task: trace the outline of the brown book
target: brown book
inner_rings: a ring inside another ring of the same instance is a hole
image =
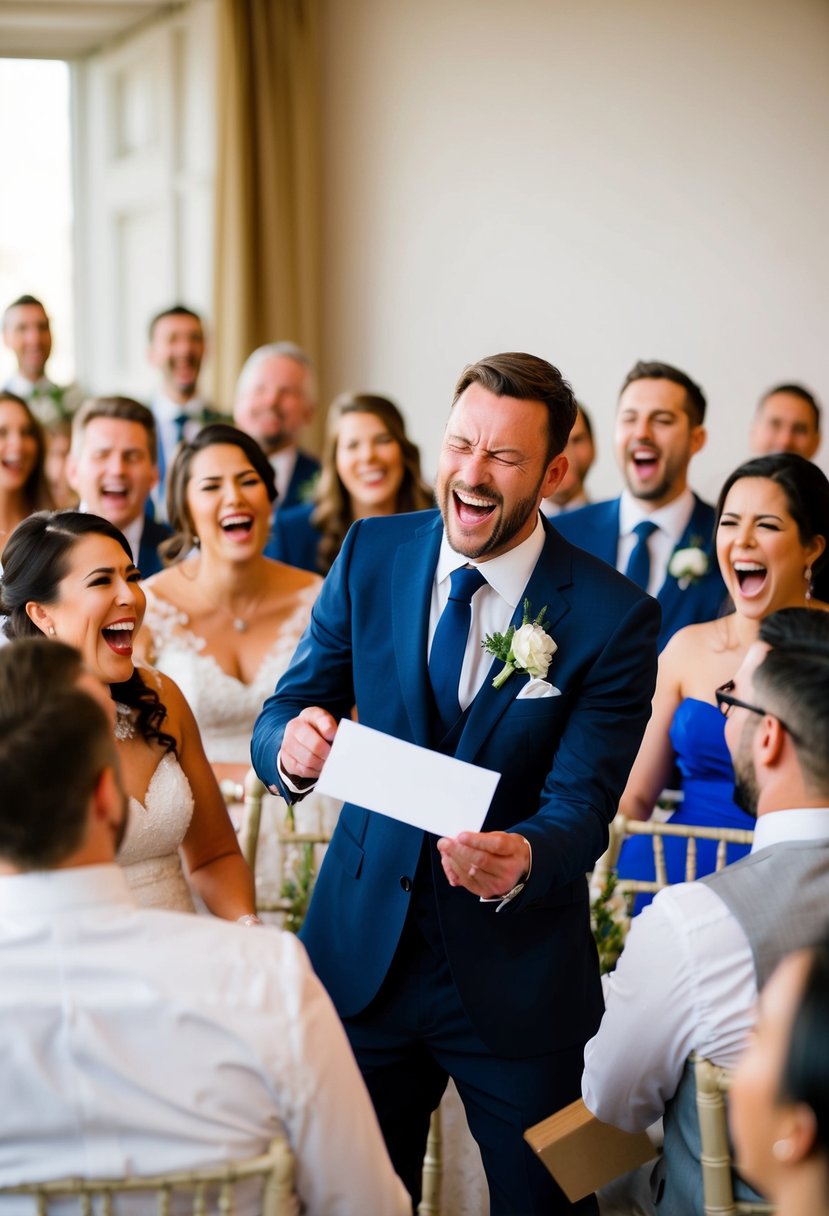
[[[657,1150],[645,1133],[629,1133],[598,1120],[587,1108],[581,1098],[541,1122],[526,1130],[524,1137],[570,1200],[574,1202],[593,1192],[615,1178],[632,1170],[657,1156]]]

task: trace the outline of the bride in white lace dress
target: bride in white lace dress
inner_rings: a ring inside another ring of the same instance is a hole
[[[307,623],[322,580],[316,575],[266,558],[261,554],[268,537],[275,490],[272,468],[256,443],[244,432],[222,424],[209,425],[179,450],[168,480],[168,516],[175,532],[164,557],[174,563],[146,582],[147,612],[139,649],[154,665],[176,681],[193,709],[209,760],[218,776],[240,782],[250,767],[250,740],[255,717],[289,663]],[[264,832],[257,866],[261,895],[278,895],[281,884],[274,832]],[[311,797],[296,810],[308,829],[332,828],[338,807],[330,801]],[[268,799],[262,823],[271,825],[286,812],[282,800]]]
[[[89,670],[109,685],[117,710],[115,731],[125,789],[129,797],[129,823],[118,859],[140,904],[193,912],[190,885],[214,914],[233,920],[255,914],[252,877],[241,853],[214,775],[207,760],[191,710],[173,680],[133,663],[133,640],[143,621],[145,599],[127,541],[113,525],[94,515],[69,511],[33,515],[17,527],[3,553],[2,608],[9,616],[5,629],[10,639],[42,633],[76,646]],[[190,887],[182,872],[179,847],[187,864]]]

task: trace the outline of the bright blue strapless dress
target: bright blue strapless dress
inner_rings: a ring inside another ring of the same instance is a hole
[[[670,731],[670,736],[681,774],[684,797],[679,810],[671,816],[669,823],[736,828],[754,830],[755,819],[736,806],[733,800],[733,768],[724,735],[725,720],[715,705],[688,697],[676,709]],[[621,851],[618,868],[620,877],[653,880],[655,876],[651,841],[649,837],[627,839]],[[685,840],[664,838],[666,865],[669,883],[684,882],[686,850]],[[715,870],[717,843],[713,841],[697,841],[697,873],[700,877]],[[728,844],[726,855],[729,865],[748,853],[750,846]],[[637,896],[635,912],[651,902],[652,895]]]

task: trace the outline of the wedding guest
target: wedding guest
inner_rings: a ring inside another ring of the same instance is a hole
[[[172,534],[170,528],[150,517],[148,507],[150,495],[158,480],[157,451],[157,432],[153,414],[146,406],[130,398],[117,396],[90,398],[73,418],[69,473],[70,481],[81,497],[81,509],[105,518],[122,532],[130,546],[135,563],[145,579],[163,568],[158,546]]]
[[[720,569],[735,609],[727,617],[689,626],[675,634],[661,656],[653,712],[619,806],[621,813],[636,819],[648,819],[676,763],[683,777],[683,799],[671,823],[753,829],[753,819],[733,801],[733,771],[713,690],[733,676],[757,636],[762,620],[783,607],[807,607],[825,611],[829,597],[829,482],[821,470],[798,455],[780,454],[753,459],[738,467],[725,482],[717,507],[716,550]],[[654,878],[651,842],[642,836],[625,841],[618,865],[623,877]],[[679,839],[664,839],[669,882],[679,882],[684,876],[686,843]],[[697,846],[698,874],[710,873],[715,867],[716,842],[698,841]],[[727,856],[732,861],[745,852],[745,846],[729,845]],[[648,895],[637,899],[637,910],[651,901]]]
[[[139,908],[115,861],[116,842],[123,833],[127,808],[109,723],[75,651],[58,643],[26,639],[6,648],[0,658],[0,1039],[4,1092],[15,1097],[0,1108],[0,1187],[59,1178],[182,1171],[264,1155],[273,1137],[286,1135],[295,1161],[296,1210],[335,1216],[357,1213],[403,1216],[412,1209],[388,1159],[374,1113],[333,1007],[295,936],[270,928],[245,929],[218,920]],[[239,1216],[263,1210],[261,1189],[239,1182],[234,1195]],[[131,1198],[130,1212],[157,1212],[156,1196]],[[218,1210],[211,1197],[203,1210]]]
[[[46,375],[46,365],[52,351],[52,337],[49,318],[42,303],[33,296],[27,294],[19,297],[8,306],[3,315],[3,336],[5,345],[13,352],[17,361],[17,370],[2,388],[25,400],[39,421],[44,424],[62,417],[70,417],[81,401],[81,395],[76,385],[60,387]]]
[[[10,392],[0,390],[0,551],[18,524],[33,512],[54,506],[45,474],[46,442],[42,426],[24,401]]]
[[[602,1000],[584,876],[606,844],[609,823],[648,716],[656,668],[657,605],[603,562],[564,541],[538,511],[565,471],[561,454],[575,419],[576,401],[558,369],[531,354],[507,352],[466,367],[457,384],[442,444],[438,489],[441,510],[356,519],[322,587],[305,639],[255,725],[251,754],[261,779],[297,802],[317,780],[340,725],[355,706],[361,725],[502,774],[482,829],[442,838],[352,803],[344,805],[301,931],[314,966],[340,1012],[378,1111],[390,1153],[417,1207],[429,1117],[453,1075],[485,1164],[492,1216],[572,1212],[571,1205],[523,1140],[523,1129],[578,1095],[583,1042],[599,1022]],[[508,665],[503,640],[511,624],[520,628],[530,600],[532,619],[519,641],[531,641],[534,660]],[[594,1212],[592,1197],[574,1210]]]
[[[327,419],[321,471],[312,502],[281,510],[274,517],[273,536],[265,552],[272,556],[306,569],[327,573],[340,550],[347,531],[355,520],[425,509],[433,505],[433,493],[421,475],[419,449],[406,435],[404,418],[391,400],[374,394],[343,394],[332,403]]]
[[[159,483],[154,500],[162,514],[167,472],[174,458],[178,444],[184,439],[191,440],[205,424],[222,420],[223,415],[205,401],[199,390],[199,379],[206,346],[203,321],[199,314],[182,304],[175,304],[154,315],[149,326],[148,362],[159,372],[160,383],[149,403],[157,426]]]
[[[46,446],[45,473],[55,509],[75,509],[78,505],[78,496],[69,483],[67,475],[67,465],[71,442],[72,423],[68,417],[59,417],[44,426]]]
[[[35,514],[19,525],[3,551],[3,576],[0,585],[0,608],[9,618],[4,628],[11,639],[44,635],[78,646],[88,669],[108,685],[117,710],[115,738],[132,815],[118,857],[140,904],[193,911],[193,903],[178,854],[181,847],[191,885],[213,914],[229,919],[250,918],[255,912],[252,878],[239,848],[221,793],[206,758],[192,712],[172,679],[133,662],[133,640],[143,621],[145,598],[127,540],[111,523],[95,515],[69,511]]]
[[[801,385],[784,383],[772,388],[760,399],[750,432],[750,445],[753,455],[763,455],[783,451],[795,452],[807,459],[812,459],[816,454],[821,442],[820,421],[821,409],[813,393]]]
[[[829,1212],[829,991],[829,938],[825,937],[818,945],[785,958],[779,965],[760,996],[758,1022],[736,1070],[729,1096],[730,1124],[740,1170],[773,1203],[778,1216],[827,1216]]]
[[[684,372],[666,363],[639,361],[627,375],[618,402],[615,433],[616,457],[626,485],[620,497],[557,516],[554,525],[565,538],[608,562],[658,599],[662,612],[659,646],[662,650],[673,633],[685,625],[717,617],[726,594],[713,554],[714,509],[691,492],[687,478],[692,457],[705,445],[706,398],[699,386]],[[689,566],[695,577],[685,579]]]
[[[829,614],[792,607],[766,617],[733,678],[716,692],[741,803],[757,821],[751,856],[694,883],[681,883],[665,888],[633,924],[616,970],[609,976],[605,1013],[597,1035],[586,1046],[582,1090],[586,1107],[601,1120],[628,1131],[642,1131],[664,1115],[664,1153],[654,1171],[647,1167],[610,1186],[601,1210],[608,1214],[702,1213],[701,1149],[692,1053],[732,1068],[751,1033],[756,995],[781,957],[814,941],[825,925],[829,880]],[[737,1200],[755,1199],[738,1179]]]
[[[575,510],[590,503],[585,486],[585,479],[596,458],[596,453],[592,423],[584,406],[579,402],[577,416],[563,453],[568,462],[568,469],[561,483],[550,497],[542,500],[541,508],[547,517],[551,518],[563,512]]]
[[[258,442],[273,466],[277,491],[276,508],[280,510],[307,500],[321,465],[316,457],[301,449],[298,442],[302,431],[313,419],[316,406],[316,383],[313,363],[305,351],[294,343],[283,341],[259,347],[246,360],[238,379],[234,401],[233,422]]]

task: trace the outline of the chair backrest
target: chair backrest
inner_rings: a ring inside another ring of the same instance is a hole
[[[728,1134],[726,1098],[731,1082],[731,1074],[727,1069],[697,1055],[691,1057],[696,1077],[696,1103],[700,1132],[701,1160],[705,1216],[747,1216],[754,1214],[768,1216],[776,1210],[769,1204],[734,1199],[734,1166]]]
[[[284,1137],[273,1140],[266,1154],[243,1161],[157,1175],[102,1179],[72,1178],[0,1187],[0,1200],[7,1196],[32,1196],[38,1216],[46,1216],[52,1204],[71,1197],[78,1198],[78,1211],[84,1216],[92,1216],[93,1211],[104,1216],[113,1216],[116,1196],[145,1194],[147,1198],[142,1211],[152,1214],[151,1196],[155,1195],[155,1212],[160,1216],[188,1211],[194,1216],[210,1216],[214,1213],[231,1216],[236,1212],[236,1183],[261,1180],[262,1190],[255,1209],[264,1216],[298,1216],[300,1209],[294,1186],[294,1160],[292,1151]],[[136,1211],[134,1203],[129,1210]]]
[[[617,815],[611,824],[609,848],[596,864],[592,885],[604,880],[608,873],[615,871],[623,843],[629,836],[646,836],[651,838],[653,853],[655,880],[617,878],[617,890],[626,894],[654,893],[670,885],[665,860],[663,840],[667,837],[681,838],[687,841],[685,870],[682,881],[694,881],[697,876],[697,841],[717,841],[715,870],[719,871],[726,867],[726,850],[728,844],[750,845],[754,837],[751,830],[658,822],[653,820],[641,821]]]
[[[297,830],[294,808],[270,792],[252,768],[245,777],[242,825],[239,833],[242,852],[255,876],[263,825],[263,806],[266,798],[273,811],[272,827],[277,847],[276,856],[269,854],[270,867],[279,873],[260,873],[257,885],[257,912],[280,913],[279,923],[289,930],[298,931],[306,912],[323,852],[331,838],[331,832],[325,828],[321,807],[311,818],[312,830]],[[268,890],[277,891],[279,895],[267,894]]]

